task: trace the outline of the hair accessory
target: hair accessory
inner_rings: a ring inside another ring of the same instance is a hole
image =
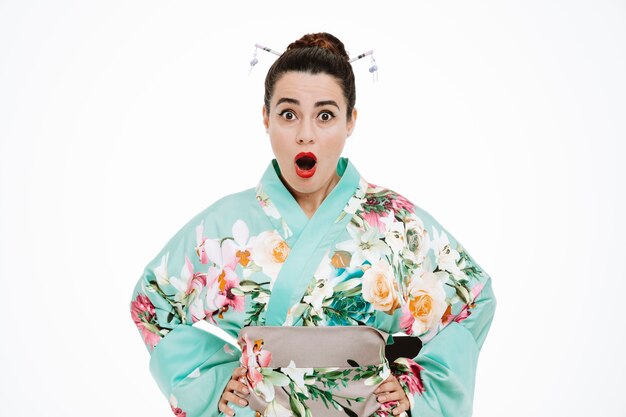
[[[257,52],[259,48],[261,49],[279,56],[282,54],[280,53],[262,45],[255,43],[255,49],[254,51],[252,60],[250,61],[250,65],[249,76],[254,66],[258,63]]]
[[[373,76],[373,81],[378,81],[378,67],[375,61],[373,54],[373,49],[353,57],[349,59],[349,63],[351,63],[369,55],[371,58],[371,65],[369,71]],[[255,43],[255,47],[252,60],[250,61],[250,65],[249,76],[254,66],[258,63],[257,52],[259,48],[266,51],[279,56],[283,54],[268,47]]]
[[[377,74],[378,67],[376,64],[373,54],[373,50],[370,50],[366,52],[352,58],[348,61],[351,63],[366,56],[370,55],[371,57],[371,65],[368,72],[372,73],[373,77],[373,81],[378,81],[378,72]]]

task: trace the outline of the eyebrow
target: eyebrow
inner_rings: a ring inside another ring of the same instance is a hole
[[[340,109],[337,103],[333,100],[322,100],[324,101],[319,101],[315,103],[314,107],[319,107],[327,105],[333,105],[339,109]],[[286,97],[282,97],[284,98],[281,98],[277,101],[276,106],[277,106],[284,102],[293,104],[300,105],[299,101],[295,99]]]

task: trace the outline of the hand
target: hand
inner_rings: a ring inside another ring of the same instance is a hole
[[[246,384],[241,382],[242,378],[245,382],[245,377],[247,369],[242,367],[238,367],[234,371],[220,398],[218,405],[219,410],[230,416],[234,416],[235,412],[233,409],[228,406],[228,402],[235,403],[241,406],[249,405],[246,399],[249,395],[249,391]]]
[[[377,400],[381,403],[386,403],[392,401],[399,401],[398,405],[393,410],[393,415],[399,415],[410,409],[410,403],[400,383],[392,373],[386,380],[381,383],[374,393],[378,395]]]

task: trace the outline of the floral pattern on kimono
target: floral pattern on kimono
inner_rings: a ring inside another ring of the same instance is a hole
[[[336,188],[344,187],[343,194],[333,191],[327,199],[336,199],[342,208],[333,216],[329,209],[326,223],[345,224],[339,237],[326,246],[318,264],[304,280],[304,292],[294,304],[285,308],[285,326],[369,325],[391,334],[399,333],[419,338],[423,346],[416,358],[400,358],[391,364],[391,371],[399,380],[411,404],[411,416],[462,416],[471,414],[475,372],[478,354],[491,324],[496,304],[489,277],[458,242],[427,212],[391,190],[367,183],[346,159],[341,160],[345,174]],[[135,288],[130,304],[131,316],[151,356],[150,369],[175,414],[193,417],[223,415],[217,408],[217,402],[233,371],[251,353],[243,352],[218,337],[191,326],[199,321],[205,321],[221,328],[234,337],[243,326],[265,325],[268,309],[277,285],[284,291],[286,283],[281,277],[283,266],[303,239],[307,239],[307,223],[278,178],[277,165],[273,160],[258,187],[223,198],[191,219],[166,245],[146,268]],[[312,389],[305,381],[324,379],[324,369],[303,370],[294,366],[279,370],[268,378],[252,366],[247,377],[268,394],[271,385],[288,383],[294,392]],[[301,409],[283,410],[277,402],[265,411],[267,416],[300,415]],[[381,404],[378,416],[390,415],[397,402]],[[229,404],[240,415],[252,415],[250,409]],[[381,378],[379,372],[368,377]]]
[[[352,404],[364,401],[364,397],[346,396],[337,396],[334,391],[339,387],[345,387],[351,382],[360,381],[367,386],[377,386],[389,376],[391,371],[385,358],[377,365],[368,365],[360,366],[353,359],[348,361],[352,366],[347,368],[331,367],[298,367],[292,359],[287,367],[270,366],[272,355],[271,351],[265,349],[263,339],[250,339],[245,335],[238,340],[242,350],[241,365],[247,368],[246,383],[254,393],[267,402],[266,415],[279,415],[276,410],[280,410],[284,413],[293,413],[299,416],[306,416],[313,415],[308,404],[308,400],[320,400],[329,409],[343,410],[349,417],[358,415],[352,410]],[[291,410],[282,410],[284,408],[276,399],[276,393],[279,389],[289,394]],[[380,415],[377,411],[372,417]]]

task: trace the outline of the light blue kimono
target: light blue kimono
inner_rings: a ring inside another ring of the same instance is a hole
[[[392,368],[411,402],[410,416],[471,416],[477,360],[494,315],[496,303],[489,276],[479,267],[465,250],[431,215],[393,191],[366,182],[347,158],[340,158],[337,169],[341,179],[312,217],[308,218],[280,180],[280,171],[275,159],[270,163],[257,187],[224,197],[195,216],[167,242],[161,251],[146,267],[134,290],[131,302],[131,315],[151,355],[150,370],[175,415],[190,417],[223,416],[218,409],[219,398],[242,356],[240,350],[222,339],[192,325],[204,320],[217,326],[236,338],[240,329],[248,325],[273,325],[314,326],[366,324],[388,333],[418,336],[424,345],[416,357],[398,360]],[[229,403],[238,416],[255,416],[251,408]],[[289,410],[278,407],[266,415],[290,415]],[[379,415],[387,415],[393,404],[382,405]]]

